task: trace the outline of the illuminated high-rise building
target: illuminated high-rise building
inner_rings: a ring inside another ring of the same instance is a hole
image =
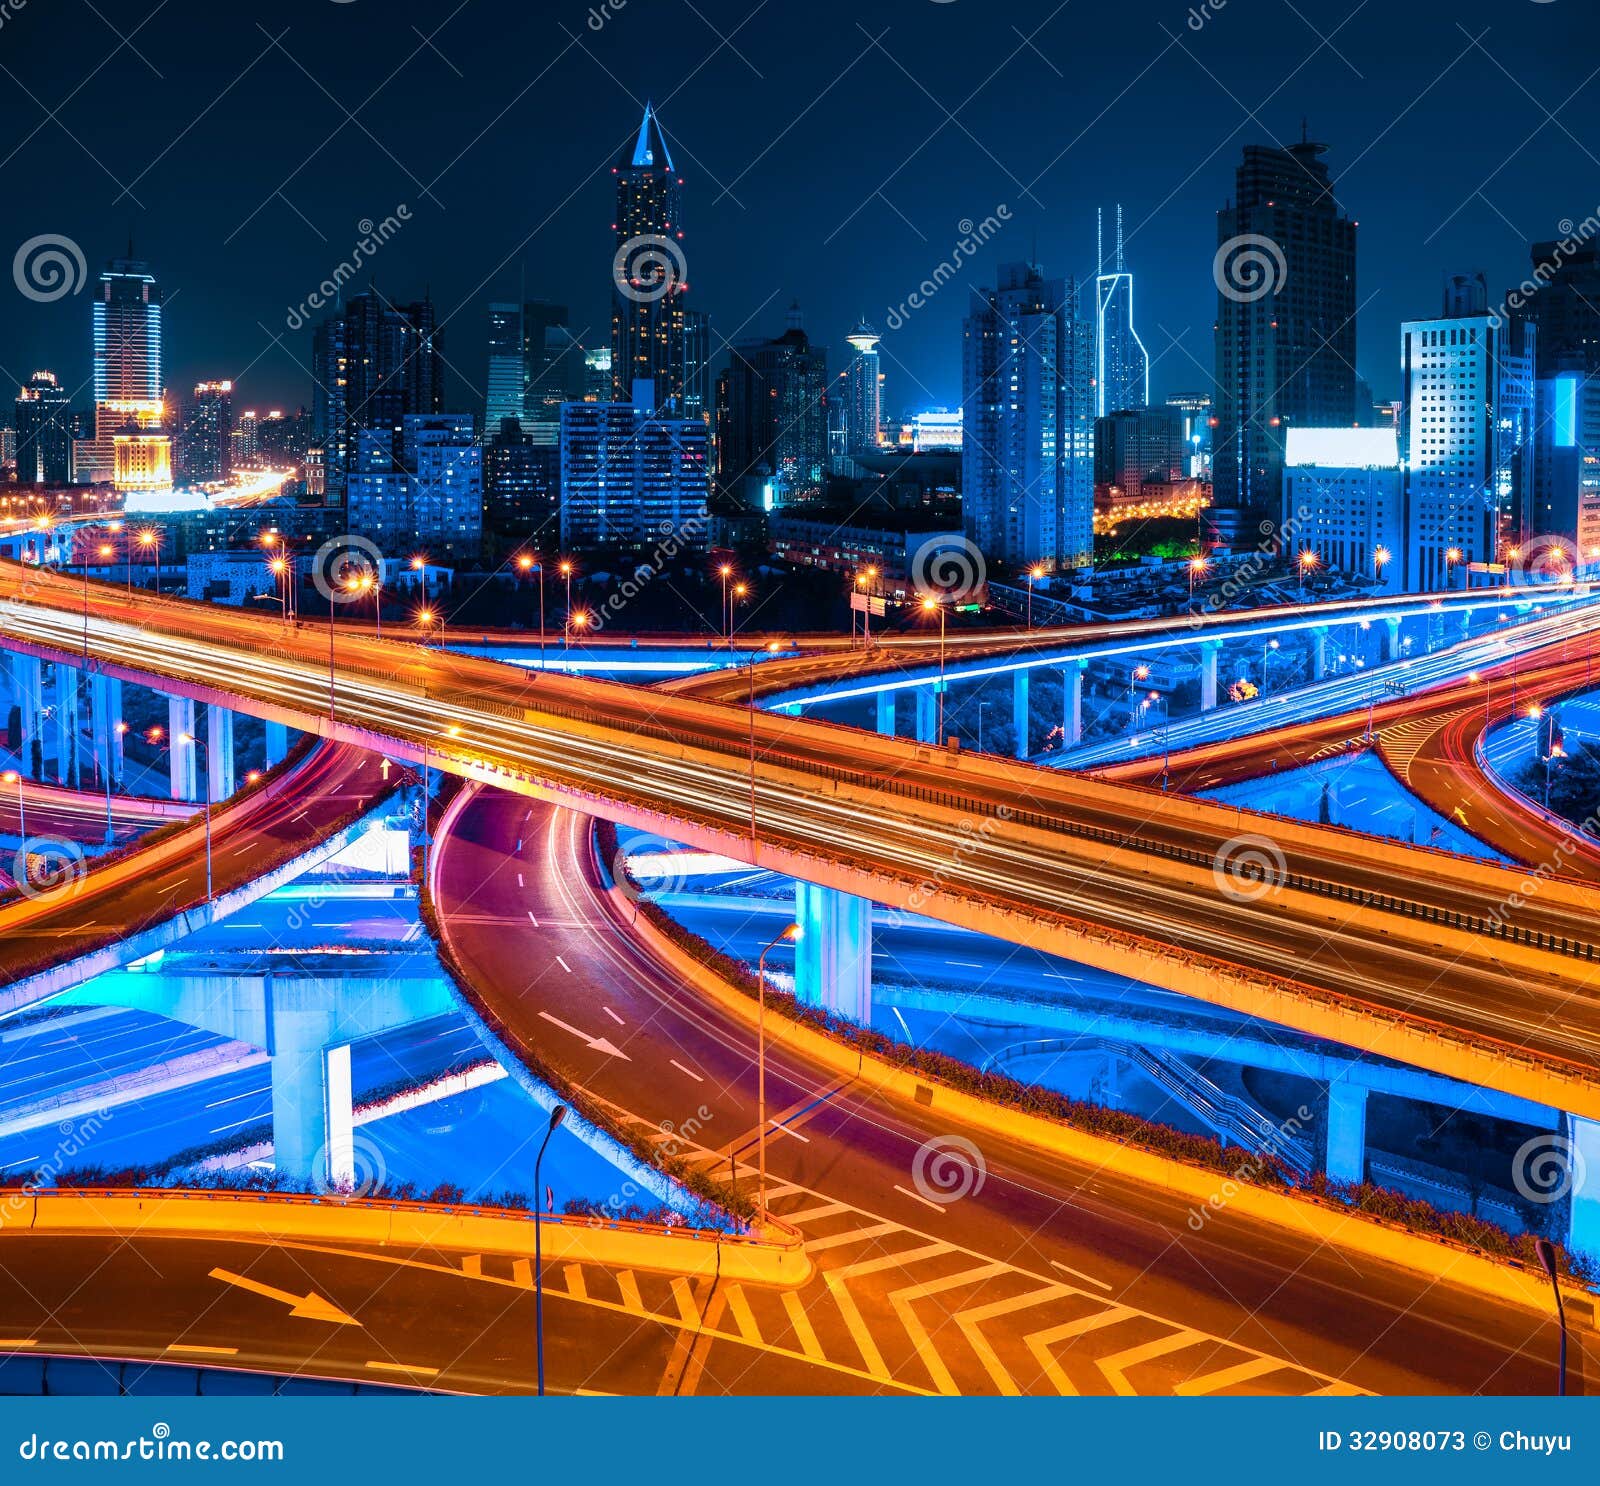
[[[231,400],[233,387],[231,381],[202,382],[195,386],[192,400],[185,410],[178,442],[182,475],[185,480],[198,483],[224,481],[230,476],[234,464],[231,438],[233,431]]]
[[[747,504],[776,508],[821,497],[828,468],[828,388],[825,347],[812,344],[803,328],[799,306],[791,307],[787,332],[774,340],[741,343],[733,347],[723,380],[727,391],[716,431],[719,489]]]
[[[714,350],[709,314],[687,308],[684,313],[684,373],[682,413],[685,417],[708,419],[713,409],[713,394],[711,366]]]
[[[1217,291],[1212,519],[1221,537],[1234,539],[1280,509],[1285,434],[1289,427],[1338,427],[1355,421],[1356,224],[1340,209],[1323,156],[1326,146],[1305,139],[1287,148],[1248,145],[1236,174],[1234,200],[1217,213],[1218,248],[1212,265]]]
[[[1114,254],[1108,266],[1104,253],[1103,234],[1097,229],[1096,328],[1096,411],[1098,418],[1127,409],[1147,407],[1149,400],[1149,357],[1134,326],[1134,276],[1125,268],[1121,205],[1117,205]]]
[[[146,263],[131,258],[112,260],[97,282],[93,304],[93,377],[95,402],[160,400],[162,393],[162,300],[160,288]]]
[[[1086,566],[1093,558],[1094,323],[1080,313],[1080,293],[1070,280],[1046,279],[1037,265],[1001,264],[996,289],[974,291],[964,324],[962,486],[966,534],[990,557],[1019,566],[1038,564],[1057,570]]]
[[[682,413],[685,388],[685,297],[688,287],[680,213],[680,181],[653,106],[647,103],[635,142],[614,168],[617,190],[614,229],[612,343],[613,399],[619,403],[631,403],[634,380],[653,382],[657,405],[667,412]]]
[[[66,485],[71,477],[71,430],[69,398],[53,372],[38,370],[20,390],[15,406],[17,484]]]
[[[507,418],[515,421],[520,426],[523,415],[524,360],[522,306],[518,303],[493,302],[488,306],[489,338],[485,404],[485,435],[501,430]]]
[[[585,400],[588,389],[588,372],[584,348],[570,329],[568,306],[538,299],[523,305],[523,360],[524,380],[522,424],[537,446],[553,448],[559,446],[561,407],[565,402]]]
[[[844,452],[847,459],[857,450],[876,449],[881,441],[881,399],[880,358],[877,348],[881,337],[863,318],[846,338],[853,352],[846,369],[843,405]]]
[[[1406,588],[1423,592],[1466,582],[1453,574],[1457,565],[1502,562],[1530,528],[1536,336],[1531,323],[1477,311],[1402,325],[1402,430],[1406,538]]]

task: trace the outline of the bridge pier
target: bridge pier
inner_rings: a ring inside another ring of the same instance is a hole
[[[1600,1122],[1576,1116],[1567,1116],[1569,1142],[1568,1164],[1572,1185],[1567,1240],[1568,1248],[1595,1257],[1600,1257]]]
[[[283,761],[288,752],[288,725],[268,720],[265,725],[265,764],[270,768]]]
[[[935,689],[936,683],[914,689],[916,709],[916,741],[925,744],[937,743],[937,722],[938,700]]]
[[[207,736],[206,759],[208,774],[209,799],[214,803],[226,800],[235,792],[234,735],[234,712],[213,703],[207,703]]]
[[[1200,708],[1202,712],[1213,710],[1217,705],[1217,680],[1218,656],[1222,642],[1215,640],[1206,640],[1201,643]]]
[[[79,786],[78,758],[79,708],[79,672],[77,667],[57,662],[53,668],[54,714],[52,731],[55,739],[56,779],[59,784],[75,788]]]
[[[1014,758],[1025,761],[1031,756],[1030,739],[1029,670],[1017,669],[1013,673],[1012,697],[1015,734]]]
[[[124,763],[123,746],[123,731],[120,725],[122,705],[122,682],[97,671],[89,676],[89,701],[92,742],[98,784],[107,779],[114,785],[121,779]]]
[[[1083,680],[1087,663],[1081,659],[1065,666],[1062,671],[1063,699],[1063,748],[1072,748],[1081,743],[1083,735]]]
[[[1398,659],[1400,654],[1400,642],[1401,620],[1398,616],[1384,619],[1380,635],[1381,645],[1381,660],[1388,664]]]
[[[1330,626],[1314,626],[1312,632],[1312,646],[1311,651],[1313,680],[1323,680],[1326,674],[1328,645],[1330,634]]]
[[[43,699],[42,662],[35,656],[14,654],[9,657],[9,669],[19,711],[19,732],[18,749],[21,771],[38,777],[40,770],[34,768],[33,748],[38,743],[42,762],[43,742],[41,734]]]
[[[291,1179],[350,1186],[354,1161],[350,1043],[333,1043],[333,1014],[327,1010],[286,1010],[276,1005],[269,987],[272,1118],[275,1170]]]
[[[870,1025],[872,1008],[872,949],[871,900],[796,879],[796,918],[802,933],[795,947],[795,981],[797,998],[801,1003],[822,1007],[862,1025]]]
[[[1330,1180],[1353,1184],[1363,1181],[1365,1176],[1365,1131],[1368,1088],[1346,1082],[1337,1082],[1328,1084],[1326,1173]]]
[[[197,749],[180,741],[185,736],[196,736],[196,704],[192,699],[174,696],[168,698],[168,729],[167,733],[170,791],[171,799],[190,802],[198,800]]]
[[[875,693],[876,717],[876,731],[881,735],[893,737],[896,732],[896,691],[885,689]]]

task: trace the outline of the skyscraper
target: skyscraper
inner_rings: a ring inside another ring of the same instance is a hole
[[[772,507],[817,499],[822,493],[829,459],[826,349],[809,342],[797,304],[790,310],[788,330],[776,340],[743,343],[732,348],[726,373],[726,407],[719,424],[717,440],[719,489],[735,498]]]
[[[1281,493],[1285,434],[1289,426],[1332,427],[1351,424],[1355,417],[1356,225],[1340,209],[1323,159],[1326,146],[1303,139],[1288,148],[1248,145],[1236,174],[1235,200],[1218,213],[1218,249],[1212,267],[1218,291],[1215,339],[1215,418],[1213,517],[1221,535],[1233,538],[1249,522],[1278,512]]]
[[[180,469],[183,479],[193,482],[215,482],[228,479],[233,467],[231,440],[233,421],[231,403],[232,381],[215,381],[196,384],[192,401],[184,411],[179,438]]]
[[[67,485],[71,477],[71,435],[69,399],[54,372],[37,371],[19,391],[15,407],[17,484]]]
[[[877,348],[881,337],[863,318],[846,339],[853,352],[847,367],[843,409],[844,453],[847,459],[860,449],[875,449],[880,443],[881,431],[880,357]]]
[[[1149,404],[1149,358],[1134,326],[1133,277],[1125,268],[1123,239],[1122,208],[1117,205],[1114,255],[1108,268],[1097,214],[1096,336],[1096,413],[1098,417],[1132,408],[1142,408]]]
[[[1019,566],[1038,564],[1057,570],[1089,564],[1093,548],[1093,323],[1081,316],[1079,290],[1067,279],[1046,279],[1034,264],[1001,264],[996,289],[974,291],[964,326],[962,486],[967,535],[990,557]]]
[[[564,402],[584,400],[588,389],[588,374],[584,348],[570,328],[568,306],[542,300],[527,302],[523,307],[524,386],[523,425],[538,446],[555,448],[559,443],[561,407]]]
[[[685,296],[688,286],[680,214],[681,184],[652,105],[647,103],[634,145],[615,168],[617,195],[614,229],[612,342],[613,398],[620,403],[631,402],[634,380],[653,381],[657,406],[681,413],[685,387]]]
[[[686,309],[684,315],[684,386],[682,404],[683,417],[709,418],[713,407],[711,364],[713,356],[713,342],[709,315],[703,311]]]
[[[1530,526],[1536,334],[1531,324],[1479,311],[1402,325],[1402,427],[1406,544],[1406,588],[1424,592],[1451,585],[1457,565],[1503,561]]]
[[[516,303],[493,302],[488,305],[489,338],[485,401],[485,436],[501,431],[506,420],[514,420],[520,426],[523,415],[524,361],[522,306]]]
[[[112,260],[99,278],[93,303],[93,377],[95,403],[160,400],[162,393],[162,294],[146,263],[130,258]]]

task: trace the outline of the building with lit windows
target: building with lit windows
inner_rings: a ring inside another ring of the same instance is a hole
[[[1096,417],[1149,405],[1149,357],[1134,326],[1134,286],[1132,274],[1125,269],[1122,209],[1117,205],[1114,250],[1109,268],[1105,257],[1102,232],[1097,229],[1096,328]]]
[[[92,306],[94,399],[97,404],[113,401],[127,402],[160,400],[162,393],[162,293],[147,264],[130,258],[113,260],[99,277]]]
[[[15,406],[16,455],[17,482],[22,485],[65,486],[71,479],[72,447],[69,400],[55,373],[37,370],[20,390]]]
[[[192,400],[185,410],[178,442],[181,475],[186,481],[199,483],[224,481],[231,475],[234,466],[232,442],[233,426],[231,381],[201,382],[195,386]]]
[[[1305,139],[1287,148],[1248,145],[1236,173],[1234,200],[1217,213],[1217,252],[1212,265],[1217,291],[1212,521],[1219,539],[1259,541],[1256,525],[1277,511],[1281,494],[1284,446],[1289,427],[1325,428],[1351,424],[1356,420],[1356,224],[1341,210],[1320,144]]]
[[[1571,568],[1588,576],[1600,571],[1600,381],[1579,371],[1566,371],[1537,382],[1533,472],[1528,529],[1524,539],[1537,550],[1530,554],[1534,571],[1545,577],[1559,577],[1561,567],[1570,561]]]
[[[821,498],[828,470],[828,386],[825,348],[811,342],[804,329],[798,304],[790,308],[787,331],[775,340],[743,342],[733,347],[721,381],[717,444],[719,490],[750,508],[776,509],[787,505],[812,502]]]
[[[1095,421],[1095,480],[1099,506],[1139,503],[1150,498],[1157,498],[1187,479],[1183,415],[1179,410],[1168,407],[1125,408]]]
[[[1081,315],[1079,290],[1070,280],[1046,278],[1036,265],[1001,264],[995,289],[975,291],[964,323],[962,489],[967,536],[992,558],[1018,566],[1042,565],[1053,571],[1088,566],[1093,550],[1094,323]]]
[[[685,301],[688,285],[680,212],[682,186],[653,106],[647,102],[635,141],[613,170],[616,180],[611,348],[614,404],[631,403],[633,381],[652,382],[658,407],[682,414],[685,392]]]
[[[644,552],[673,537],[681,546],[703,546],[708,539],[706,504],[708,496],[707,431],[703,419],[676,417],[656,408],[650,383],[635,380],[635,398],[629,403],[568,403],[562,410],[560,485],[560,541],[565,548],[621,548]]]
[[[1291,428],[1285,441],[1284,490],[1280,523],[1291,559],[1308,550],[1315,554],[1319,568],[1373,581],[1383,592],[1407,591],[1406,546],[1399,443],[1392,428]]]
[[[878,449],[882,435],[881,386],[880,356],[877,348],[881,338],[872,326],[862,319],[846,339],[851,348],[851,356],[844,373],[840,413],[843,460],[848,463],[856,451]],[[840,472],[854,474],[852,466]]]
[[[512,419],[505,419],[483,446],[485,527],[498,537],[515,542],[537,544],[553,536],[559,509],[559,447],[539,445]]]
[[[520,425],[523,414],[524,367],[522,306],[517,303],[491,302],[488,307],[489,337],[485,400],[485,431],[500,430],[507,419],[515,420]]]
[[[398,553],[420,544],[445,559],[476,558],[481,544],[483,513],[482,456],[471,414],[404,414],[402,419],[401,456],[388,429],[361,430],[355,445],[355,463],[347,482],[347,517],[350,530],[375,542],[385,553]]]
[[[1406,539],[1406,587],[1411,591],[1442,589],[1456,582],[1455,567],[1502,563],[1530,526],[1536,332],[1528,321],[1504,320],[1457,299],[1450,307],[1473,311],[1402,325],[1402,425]]]

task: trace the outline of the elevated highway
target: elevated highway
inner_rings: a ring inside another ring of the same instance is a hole
[[[1600,1116],[1600,942],[1592,888],[1558,880],[1525,900],[1518,873],[1325,828],[1282,822],[1265,856],[1238,812],[1170,794],[953,754],[894,739],[609,683],[530,674],[469,657],[298,626],[263,627],[259,617],[88,587],[0,564],[0,644],[230,706],[519,793],[600,814],[803,879],[1047,950],[1453,1077],[1591,1117]]]

